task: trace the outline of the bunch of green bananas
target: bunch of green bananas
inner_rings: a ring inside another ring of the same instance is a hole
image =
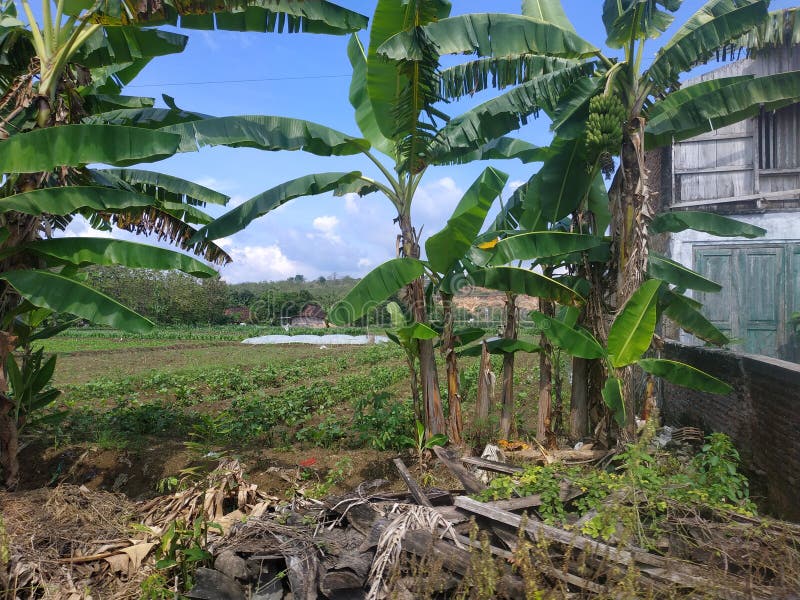
[[[594,96],[590,101],[590,109],[587,123],[586,144],[587,152],[590,157],[598,156],[602,173],[608,178],[614,173],[613,155],[619,154],[622,142],[622,129],[626,114],[624,106],[616,96],[604,95]]]

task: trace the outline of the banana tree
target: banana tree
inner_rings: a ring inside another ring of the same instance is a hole
[[[626,302],[610,327],[607,344],[603,345],[588,331],[578,326],[573,326],[538,312],[532,314],[534,321],[554,345],[579,358],[604,361],[609,373],[603,388],[602,396],[618,425],[622,428],[628,419],[624,388],[623,369],[635,364],[649,374],[661,377],[675,384],[715,394],[727,394],[733,389],[728,384],[689,365],[675,361],[657,358],[642,358],[650,346],[654,335],[659,312],[659,291],[664,290],[667,284],[657,279],[648,279]]]
[[[800,100],[800,72],[703,82],[681,90],[680,75],[740,44],[780,44],[788,34],[780,15],[769,15],[765,0],[707,0],[658,51],[649,67],[642,66],[649,41],[659,37],[671,25],[681,0],[605,0],[601,9],[609,48],[622,51],[621,59],[611,58],[576,34],[558,0],[522,2],[523,15],[494,14],[456,16],[389,39],[379,50],[395,59],[418,55],[423,47],[430,44],[443,54],[478,54],[476,61],[454,67],[443,75],[443,94],[453,98],[494,85],[516,87],[482,105],[485,117],[501,104],[522,121],[531,113],[531,105],[548,112],[556,137],[549,157],[537,177],[542,205],[526,218],[532,224],[541,216],[552,222],[574,213],[579,222],[591,224],[595,216],[586,201],[598,170],[614,176],[610,191],[613,236],[611,269],[587,277],[602,283],[590,299],[587,318],[598,339],[605,339],[604,322],[644,283],[648,266],[648,225],[653,215],[644,151],[753,116],[764,106],[774,109]],[[592,76],[564,86],[563,78],[581,67]],[[627,396],[628,434],[633,430],[633,397]],[[614,303],[604,305],[603,290],[614,290]],[[614,157],[619,155],[619,167],[614,171]]]
[[[421,254],[418,233],[411,220],[412,203],[417,189],[429,166],[458,163],[491,158],[517,158],[526,162],[542,159],[540,148],[528,143],[501,136],[513,127],[512,122],[501,122],[489,133],[473,136],[473,116],[450,120],[434,106],[438,101],[437,55],[428,47],[419,59],[394,61],[379,55],[377,49],[392,35],[447,17],[450,3],[439,0],[418,0],[399,4],[392,0],[380,0],[375,11],[367,50],[355,35],[347,48],[353,70],[349,96],[362,137],[356,137],[304,120],[264,116],[232,117],[199,120],[163,127],[161,131],[181,134],[183,150],[190,151],[206,145],[243,145],[269,150],[300,150],[323,156],[361,154],[379,173],[374,178],[359,171],[315,174],[298,178],[266,191],[241,205],[202,230],[199,235],[209,239],[216,239],[239,231],[254,219],[297,197],[332,192],[339,194],[354,192],[361,194],[380,192],[390,201],[396,211],[399,230],[398,257],[410,259],[408,265],[415,265]],[[418,339],[421,390],[426,414],[426,429],[430,434],[445,433],[445,422],[437,379],[433,341]],[[428,318],[421,262],[417,267],[410,267],[400,285],[407,286],[407,304],[415,322],[426,324]],[[334,313],[343,321],[354,315]]]

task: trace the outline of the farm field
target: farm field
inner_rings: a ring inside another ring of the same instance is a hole
[[[63,392],[54,411],[66,411],[66,415],[23,451],[23,489],[63,482],[122,492],[133,498],[144,498],[165,491],[183,477],[193,477],[216,465],[220,456],[238,457],[249,470],[249,477],[265,491],[282,494],[299,483],[292,478],[299,473],[304,484],[320,486],[315,493],[335,491],[369,479],[397,477],[390,459],[407,451],[415,426],[406,362],[400,349],[391,344],[322,348],[310,345],[250,346],[234,341],[236,328],[200,330],[161,329],[145,336],[131,336],[112,331],[71,332],[48,341],[59,356],[53,384]],[[520,436],[533,435],[535,428],[535,357],[519,354],[516,378]],[[477,376],[477,359],[464,359],[461,370],[466,414],[473,408]]]

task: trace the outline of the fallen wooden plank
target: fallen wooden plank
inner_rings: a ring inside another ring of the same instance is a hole
[[[478,493],[486,489],[485,485],[463,466],[455,455],[440,446],[434,446],[434,451],[439,459],[451,473],[457,477],[464,487],[466,492],[472,494]]]
[[[541,506],[542,502],[541,495],[536,494],[524,497],[486,502],[482,503],[500,510],[511,511],[521,510]],[[560,497],[561,501],[566,502],[581,496],[584,492],[580,489],[570,484],[564,480],[561,484]]]
[[[581,450],[561,450],[547,451],[547,456],[550,460],[549,462],[559,461],[564,462],[591,462],[600,460],[609,454],[610,451],[589,449],[589,450],[579,449]],[[539,448],[532,448],[514,453],[516,457],[530,459],[538,461],[545,461],[546,459]]]
[[[652,554],[640,548],[620,549],[565,530],[534,521],[527,521],[525,531],[533,535],[535,540],[543,538],[580,550],[590,556],[609,561],[625,566],[635,565],[640,572],[658,582],[705,590],[713,590],[717,597],[729,600],[751,600],[755,598],[769,598],[771,594],[765,589],[754,590],[752,586],[737,577],[729,576],[727,581],[720,581],[718,573],[713,581],[707,578],[702,567]],[[500,510],[464,496],[460,496],[455,499],[454,505],[468,511],[516,528],[522,526],[522,517],[511,512]]]
[[[453,573],[463,576],[469,572],[472,564],[470,552],[446,542],[423,530],[407,531],[401,543],[402,550],[422,558],[432,559],[435,564],[441,564],[441,568]],[[525,598],[525,585],[522,577],[507,573],[500,578],[499,584],[507,593],[510,598]]]
[[[395,458],[393,461],[401,477],[404,481],[416,502],[420,505],[433,508],[433,504],[432,504],[413,478],[403,462],[401,458]]]
[[[481,469],[493,472],[505,474],[516,474],[524,472],[523,468],[496,461],[475,457],[462,457],[460,460],[465,463],[476,466]]]

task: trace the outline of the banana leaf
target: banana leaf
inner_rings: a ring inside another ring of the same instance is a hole
[[[689,229],[702,232],[721,237],[744,237],[750,239],[766,236],[765,229],[734,219],[713,213],[698,211],[676,211],[672,212],[662,212],[655,215],[649,227],[652,233],[679,232]]]
[[[675,384],[705,392],[724,395],[730,393],[733,389],[730,385],[712,376],[689,365],[675,361],[663,359],[642,359],[637,363],[644,371],[663,378]]]
[[[481,287],[546,299],[552,300],[563,305],[571,305],[583,303],[584,299],[574,290],[551,278],[526,269],[511,267],[501,266],[478,270],[471,274],[474,283]]]
[[[60,313],[72,314],[96,324],[105,325],[131,332],[146,332],[154,326],[152,322],[105,295],[75,280],[48,271],[28,270],[26,271],[11,271],[0,273],[0,278],[6,281],[24,298],[36,306],[41,306]]]
[[[597,359],[604,358],[608,355],[606,351],[592,335],[585,330],[572,327],[554,318],[549,317],[535,310],[529,314],[537,327],[549,340],[555,346],[559,347],[571,356],[588,359]]]
[[[707,292],[719,292],[723,288],[719,284],[672,260],[651,251],[648,257],[648,275],[653,278],[663,280],[676,286],[683,289],[690,289]]]
[[[24,245],[20,249],[55,259],[57,264],[69,263],[81,267],[92,265],[120,265],[132,268],[141,268],[163,270],[179,270],[196,277],[212,277],[218,275],[214,269],[195,259],[183,254],[166,249],[139,243],[103,238],[82,238],[57,238],[38,240]]]
[[[234,208],[197,232],[192,241],[203,239],[218,239],[240,231],[253,221],[285,203],[295,198],[326,193],[336,191],[340,186],[353,182],[362,176],[359,172],[333,172],[307,175],[283,183],[251,198],[242,204]]]
[[[615,319],[609,331],[607,345],[611,363],[616,368],[620,368],[636,362],[650,346],[655,330],[657,318],[657,295],[662,283],[660,280],[653,279],[647,281],[631,296]]]
[[[51,170],[61,166],[79,167],[91,163],[102,163],[123,166],[143,162],[155,162],[171,156],[177,151],[180,138],[173,134],[131,127],[81,124],[38,129],[10,136],[0,144],[0,173],[31,173]]]
[[[422,262],[409,258],[396,258],[379,265],[358,282],[348,294],[331,309],[328,319],[336,325],[343,325],[353,322],[387,299],[393,294],[424,274],[424,266]]]
[[[501,194],[509,175],[488,166],[479,176],[465,193],[443,229],[428,238],[425,245],[428,261],[435,272],[447,273],[472,245],[473,241],[478,234],[495,199]]]

